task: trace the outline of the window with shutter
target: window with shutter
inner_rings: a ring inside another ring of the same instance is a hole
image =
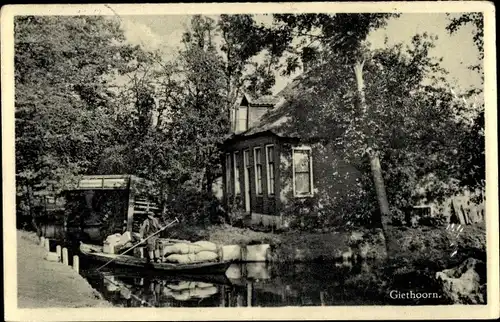
[[[274,147],[273,145],[270,145],[266,146],[266,151],[267,173],[267,178],[268,194],[270,195],[274,195],[275,191],[274,190],[275,183],[274,172]]]
[[[239,195],[241,190],[240,187],[239,167],[239,154],[238,152],[234,152],[233,158],[234,166],[234,189],[235,195]]]
[[[254,148],[254,161],[255,173],[256,193],[258,195],[262,195],[262,153],[261,148]]]

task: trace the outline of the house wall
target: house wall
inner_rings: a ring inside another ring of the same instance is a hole
[[[255,214],[276,215],[278,204],[279,186],[277,181],[279,177],[279,169],[277,165],[279,159],[280,143],[274,135],[266,135],[265,136],[257,137],[239,141],[227,146],[224,150],[224,157],[223,169],[224,167],[223,182],[224,196],[223,200],[226,205],[230,205],[235,200],[234,171],[232,168],[231,173],[230,193],[226,195],[226,154],[229,153],[231,157],[231,165],[234,161],[234,152],[238,151],[239,177],[240,188],[239,201],[235,206],[239,209],[244,210],[245,206],[244,175],[244,170],[243,151],[249,149],[249,162],[250,166],[249,173],[250,201],[251,213]],[[275,195],[269,195],[269,190],[267,181],[267,177],[266,146],[271,144],[274,146],[274,159],[276,164],[275,169]],[[254,148],[260,147],[262,152],[262,195],[256,195]]]
[[[280,160],[280,193],[279,197],[280,205],[278,210],[283,215],[283,222],[285,226],[289,224],[294,211],[300,211],[304,217],[308,215],[315,216],[322,209],[326,206],[333,206],[339,208],[350,203],[354,203],[358,202],[357,196],[354,192],[361,177],[361,173],[355,166],[347,164],[338,156],[330,145],[324,145],[320,143],[309,144],[304,143],[302,144],[284,144],[281,149]],[[313,195],[309,197],[295,197],[293,191],[293,148],[301,145],[311,147],[312,161],[313,167],[312,171],[313,177]],[[313,211],[308,207],[300,205],[308,203],[308,199],[312,199]],[[329,216],[336,217],[336,213],[328,213]]]
[[[302,201],[307,203],[308,199],[312,199],[316,211],[327,205],[340,204],[349,199],[350,202],[357,202],[356,195],[352,193],[357,186],[361,174],[355,167],[345,163],[337,156],[331,146],[325,146],[319,143],[312,144],[290,143],[285,142],[276,137],[270,135],[238,141],[227,147],[225,151],[231,153],[231,159],[235,150],[239,152],[240,172],[241,201],[239,208],[244,210],[244,183],[243,150],[250,148],[250,173],[251,209],[253,223],[262,223],[266,225],[287,226],[294,215],[293,211],[301,211],[300,205]],[[292,151],[298,145],[311,146],[313,169],[313,195],[309,197],[295,197],[293,191],[293,180]],[[275,195],[268,195],[268,190],[266,177],[267,171],[267,164],[265,160],[265,147],[269,144],[274,144],[275,160]],[[255,147],[262,147],[263,173],[263,196],[257,196],[255,189],[255,178],[254,155],[253,151]],[[230,196],[224,195],[224,201],[227,205],[234,197],[234,183],[231,179]],[[311,210],[304,207],[304,214]],[[224,184],[226,174],[224,161]],[[312,211],[310,215],[316,215]]]

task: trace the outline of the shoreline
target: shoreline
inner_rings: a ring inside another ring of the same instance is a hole
[[[271,261],[277,263],[304,262],[326,262],[350,260],[359,261],[385,260],[389,259],[409,263],[421,264],[425,262],[442,269],[458,264],[469,257],[475,257],[479,259],[486,259],[486,232],[484,227],[478,226],[465,226],[462,234],[457,236],[447,231],[445,227],[421,227],[417,228],[399,227],[392,227],[390,233],[393,244],[393,253],[388,256],[385,246],[384,237],[380,229],[355,229],[347,231],[333,231],[325,233],[301,232],[288,232],[278,233],[254,231],[248,228],[239,228],[227,225],[213,225],[205,227],[181,226],[168,231],[166,238],[174,238],[194,241],[199,240],[205,240],[224,245],[239,244],[237,245],[267,244],[271,245]],[[454,250],[458,250],[455,255],[451,256]],[[452,243],[457,246],[450,246]]]
[[[17,263],[18,267],[17,280],[17,305],[19,309],[32,308],[80,308],[87,307],[94,308],[101,307],[103,308],[113,306],[103,299],[99,292],[92,288],[86,280],[69,266],[65,265],[60,262],[52,262],[45,260],[46,250],[38,244],[38,238],[35,233],[17,230]]]

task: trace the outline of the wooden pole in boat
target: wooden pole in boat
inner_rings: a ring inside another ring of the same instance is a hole
[[[145,239],[142,240],[135,245],[131,247],[124,252],[120,254],[116,257],[110,260],[98,268],[96,269],[99,270],[106,266],[117,258],[118,258],[118,256],[123,255],[127,253],[138,246],[142,244],[149,239],[154,236],[158,234],[170,226],[179,221],[177,217],[173,221],[166,225],[158,231],[151,235]]]

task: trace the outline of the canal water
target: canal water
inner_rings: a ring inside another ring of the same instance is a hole
[[[114,267],[105,267],[101,273],[96,271],[97,264],[90,264],[82,268],[81,273],[95,289],[99,291],[105,299],[117,307],[272,307],[295,306],[331,306],[354,305],[412,305],[446,304],[436,296],[436,290],[409,277],[395,288],[376,278],[376,270],[382,269],[379,265],[339,263],[307,263],[280,265],[261,263],[248,263],[246,264],[233,264],[224,275],[210,276],[153,275],[139,272],[134,270]],[[397,295],[407,291],[420,292],[428,292],[430,299],[397,299]]]
[[[155,274],[129,268],[123,268],[110,265],[104,268],[101,273],[96,270],[102,263],[88,262],[83,258],[80,258],[80,274],[108,301],[118,307],[271,307],[294,306],[384,305],[430,305],[447,304],[432,277],[436,272],[426,272],[426,274],[406,268],[402,262],[396,269],[407,273],[394,276],[394,271],[387,270],[388,264],[383,262],[342,263],[314,262],[292,264],[260,263],[232,264],[225,274],[217,275],[194,276]],[[69,256],[69,264],[72,265],[73,255],[78,255],[78,242],[73,241],[59,242],[51,239],[50,250],[55,253],[57,244],[67,248]],[[427,299],[405,298],[400,295],[409,292],[426,294]]]

